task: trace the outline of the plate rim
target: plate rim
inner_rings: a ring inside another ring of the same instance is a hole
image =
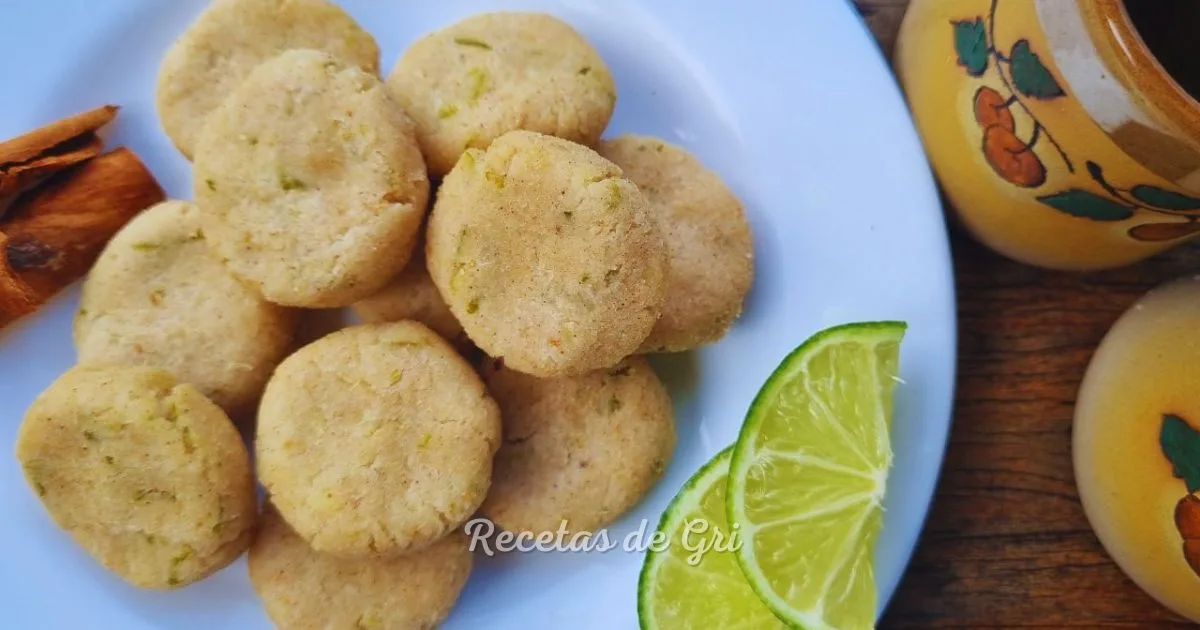
[[[946,274],[941,287],[945,292],[948,309],[944,314],[950,325],[945,333],[949,347],[947,393],[945,418],[926,418],[925,422],[938,421],[940,442],[936,445],[937,460],[929,493],[922,492],[923,499],[920,511],[920,520],[912,536],[907,536],[898,578],[891,584],[880,590],[880,617],[892,602],[900,582],[911,566],[913,556],[925,531],[945,466],[954,420],[954,404],[958,388],[958,368],[959,354],[957,292],[950,226],[946,220],[944,202],[937,193],[937,184],[899,83],[879,43],[871,33],[866,22],[850,0],[842,0],[843,9],[854,18],[859,32],[854,47],[870,46],[877,73],[881,71],[887,75],[888,110],[904,109],[905,129],[895,131],[917,147],[917,151],[907,151],[907,158],[920,160],[921,182],[911,183],[913,191],[921,190],[934,201],[928,211],[939,215],[941,228],[937,237],[939,266]],[[12,131],[18,132],[31,124],[40,124],[46,116],[35,117],[39,98],[29,98],[11,107],[21,115],[7,116],[7,123],[0,123],[0,128],[12,125]],[[104,3],[114,23],[126,13],[137,11],[152,0],[118,0]],[[688,6],[693,11],[728,9],[728,5],[716,0],[701,0]],[[18,0],[15,6],[9,8],[9,15],[20,16],[22,7],[30,7],[30,11],[39,11],[37,0]],[[88,0],[62,0],[69,13],[71,4],[90,10]],[[78,42],[78,51],[85,51],[100,36],[94,35]],[[795,11],[795,7],[785,7],[783,11]],[[382,62],[386,65],[394,61],[384,58]],[[0,335],[1,345],[8,335]],[[779,7],[760,8],[761,12]],[[47,94],[53,93],[57,88],[47,89]],[[15,17],[9,23],[21,22]],[[585,5],[590,0],[579,0]],[[21,70],[16,69],[19,80]]]

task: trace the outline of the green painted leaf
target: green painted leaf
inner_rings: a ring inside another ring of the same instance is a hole
[[[1022,39],[1013,44],[1010,55],[1011,69],[1016,88],[1023,94],[1030,97],[1041,99],[1051,99],[1063,96],[1066,94],[1050,71],[1033,51],[1028,40]]]
[[[988,48],[985,24],[981,17],[977,17],[972,21],[965,20],[953,22],[954,32],[954,43],[958,58],[958,64],[966,69],[970,75],[978,77],[983,74],[988,66]]]
[[[1161,446],[1165,456],[1172,463],[1174,476],[1184,480],[1189,493],[1200,490],[1200,432],[1188,425],[1186,421],[1177,416],[1168,414],[1165,415],[1160,437]]]
[[[1187,195],[1167,190],[1151,185],[1137,185],[1129,191],[1136,199],[1149,206],[1161,209],[1183,211],[1200,209],[1200,199]]]
[[[1133,216],[1134,210],[1128,206],[1103,196],[1081,189],[1069,189],[1059,193],[1038,197],[1038,201],[1055,209],[1073,216],[1100,221],[1119,221],[1127,219]]]

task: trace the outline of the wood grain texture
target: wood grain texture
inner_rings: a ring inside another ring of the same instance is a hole
[[[1200,270],[1200,245],[1185,247],[1123,270],[1087,274],[1048,272],[1011,262],[983,248],[955,227],[952,232],[959,307],[959,373],[953,430],[937,495],[915,556],[880,628],[1185,628],[1194,626],[1164,609],[1126,577],[1105,552],[1086,521],[1075,486],[1069,449],[1075,393],[1094,350],[1116,319],[1136,300],[1157,284]],[[889,56],[908,0],[856,0],[856,5]]]

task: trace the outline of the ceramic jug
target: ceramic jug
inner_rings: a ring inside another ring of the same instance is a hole
[[[1200,106],[1151,53],[1121,0],[913,0],[902,26],[895,55],[896,69],[933,167],[959,223],[987,246],[1014,260],[1046,268],[1078,270],[1114,268],[1142,260],[1194,238],[1200,231]]]
[[[1094,354],[1079,390],[1072,433],[1072,460],[1081,503],[1094,532],[1109,555],[1136,584],[1173,611],[1200,624],[1200,396],[1195,365],[1200,362],[1200,276],[1188,276],[1166,284],[1145,295],[1116,322]]]

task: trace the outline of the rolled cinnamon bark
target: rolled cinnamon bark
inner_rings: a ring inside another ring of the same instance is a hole
[[[20,280],[8,266],[6,257],[0,255],[0,330],[21,317],[37,310],[42,301],[32,290],[29,286]],[[0,231],[0,250],[7,249],[8,238]]]
[[[141,211],[166,199],[164,191],[136,155],[127,149],[120,148],[57,174],[17,199],[1,221],[3,262],[0,266],[0,327],[35,310],[64,288],[87,273],[110,238]]]
[[[50,176],[99,155],[103,149],[103,142],[97,132],[114,119],[118,111],[116,106],[108,105],[60,120],[12,139],[0,143],[0,216],[15,197]]]

